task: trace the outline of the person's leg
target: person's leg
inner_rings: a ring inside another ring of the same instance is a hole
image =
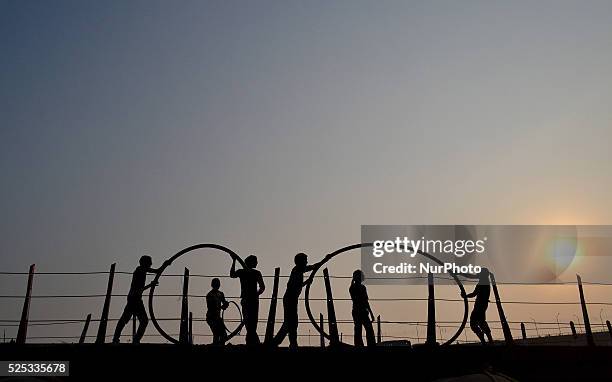
[[[486,344],[485,338],[481,329],[480,328],[478,323],[474,321],[470,321],[470,326],[472,330],[476,335],[480,341],[483,345]]]
[[[486,336],[489,342],[489,343],[493,343],[493,341],[491,331],[489,326],[486,320],[482,320],[480,323],[480,327]]]
[[[133,340],[134,343],[140,343],[141,340],[145,333],[146,328],[148,324],[148,319],[144,305],[142,299],[138,299],[138,300],[134,302],[134,313],[139,321],[139,325]]]
[[[297,334],[299,322],[298,319],[298,300],[291,300],[288,305],[288,317],[286,318],[288,322],[287,325],[289,337],[290,347],[293,348],[298,348]]]
[[[226,327],[224,323],[223,318],[219,317],[218,320],[218,335],[219,343],[220,345],[224,345],[227,340],[228,334]]]
[[[226,336],[225,335],[225,327],[221,318],[212,318],[207,320],[212,332],[213,336],[213,345],[223,345],[225,341]]]
[[[242,302],[246,331],[246,342],[248,345],[259,344],[259,339],[257,333],[258,311],[258,300],[249,300],[243,299]]]
[[[277,347],[281,345],[288,333],[287,324],[283,322],[278,332],[274,338],[273,341],[273,345]]]
[[[481,321],[478,317],[478,312],[473,311],[470,317],[470,326],[473,331],[479,339],[483,345],[486,344],[485,338],[482,330],[480,326]]]
[[[288,327],[289,313],[289,302],[287,298],[283,298],[283,322],[277,334],[274,339],[274,346],[280,346],[287,335],[289,331]]]
[[[133,314],[133,310],[129,300],[128,301],[120,318],[118,321],[114,334],[113,339],[113,343],[119,343],[122,331],[125,326],[130,320]]]
[[[212,335],[212,344],[215,345],[217,344],[217,331],[216,329],[214,320],[210,318],[207,318],[206,321],[211,331]]]
[[[257,297],[252,303],[251,320],[252,320],[251,324],[252,330],[252,343],[258,345],[256,344],[260,344],[260,341],[257,332],[258,321],[259,305],[259,300]]]
[[[362,347],[364,346],[362,336],[362,325],[361,318],[358,312],[354,311],[352,313],[354,324],[354,346],[358,347]]]
[[[212,335],[212,343],[213,345],[217,345],[218,343],[218,335],[215,320],[210,318],[207,318],[206,321],[211,331]]]
[[[245,342],[248,344],[250,340],[251,331],[250,318],[250,310],[249,312],[250,306],[249,301],[245,299],[241,299],[241,303],[243,318],[246,334]]]
[[[376,346],[376,341],[372,323],[367,315],[366,317],[363,318],[363,322],[366,334],[367,347],[371,347]]]

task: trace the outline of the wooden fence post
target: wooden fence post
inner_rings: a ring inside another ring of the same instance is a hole
[[[193,313],[191,312],[189,312],[189,344],[192,345],[193,343]]]
[[[436,336],[436,328],[435,305],[435,299],[434,278],[432,273],[428,273],[428,305],[427,328],[427,338],[425,343],[428,345],[437,345]]]
[[[270,305],[265,335],[264,343],[268,344],[273,342],[274,336],[274,329],[275,325],[276,313],[278,294],[280,274],[280,268],[276,267],[274,273],[274,280],[273,284],[272,297],[270,301]]]
[[[521,331],[523,340],[526,340],[527,338],[525,325],[522,321],[521,324]]]
[[[35,268],[35,264],[32,264],[29,269],[27,287],[23,306],[22,313],[17,335],[16,342],[18,344],[25,344],[26,342],[28,325],[29,315],[29,310],[31,298],[31,294],[34,274]]]
[[[342,341],[339,337],[338,332],[336,317],[331,285],[329,276],[329,272],[327,268],[323,270],[326,293],[328,316],[329,334],[331,339],[330,342],[330,346],[338,345]]]
[[[381,343],[382,341],[381,324],[381,317],[379,314],[377,317],[377,343]]]
[[[113,286],[114,278],[116,263],[112,263],[110,268],[109,277],[107,286],[107,290],[102,312],[99,324],[98,329],[97,335],[95,343],[97,344],[101,344],[105,343],[107,325]]]
[[[572,321],[570,321],[570,328],[574,339],[577,339],[577,334],[574,322]]]
[[[324,325],[324,320],[323,315],[324,314],[320,313],[319,322],[320,328],[323,329]],[[325,348],[325,338],[321,333],[320,335],[320,344],[321,348]]]
[[[502,305],[498,290],[496,283],[495,277],[493,273],[490,273],[490,278],[492,285],[497,307],[503,332],[506,345],[513,345],[513,339],[510,328],[505,315]]]
[[[79,344],[83,344],[85,342],[87,334],[88,329],[90,324],[91,318],[91,313],[87,315],[85,323],[79,340]]]
[[[134,314],[132,317],[132,343],[136,342],[135,341],[137,328],[136,323],[136,317]]]
[[[592,333],[585,299],[583,289],[581,278],[579,275],[576,275],[578,284],[580,298],[582,310],[586,336],[588,346],[595,346],[594,338]]]
[[[189,277],[189,269],[185,267],[184,272],[183,281],[182,298],[182,302],[180,322],[179,343],[183,344],[187,344],[189,340],[189,312],[188,299]]]

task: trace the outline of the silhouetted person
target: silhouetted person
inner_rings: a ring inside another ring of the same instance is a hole
[[[375,346],[376,344],[372,323],[374,320],[374,315],[370,306],[366,288],[366,286],[362,284],[364,276],[361,270],[354,270],[349,292],[353,303],[352,313],[354,324],[354,346],[363,347],[364,345],[362,337],[362,328],[365,328],[367,345],[369,346]]]
[[[146,281],[147,273],[157,273],[158,269],[151,268],[152,264],[152,260],[150,256],[145,255],[140,258],[138,266],[133,273],[130,289],[127,298],[127,303],[121,316],[117,324],[113,339],[113,343],[119,343],[122,330],[130,320],[132,316],[136,316],[139,322],[138,328],[132,343],[139,343],[143,336],[148,323],[148,319],[142,297],[143,292],[147,289],[151,287],[153,283],[146,285]]]
[[[253,255],[249,255],[245,260],[246,269],[236,269],[236,259],[233,260],[230,272],[230,278],[240,278],[241,292],[241,304],[246,330],[246,345],[254,345],[260,343],[257,333],[258,316],[259,308],[259,296],[265,291],[265,286],[262,275],[259,271],[255,269],[257,265],[257,257]]]
[[[221,314],[221,311],[227,309],[229,303],[225,298],[224,294],[220,290],[220,281],[218,278],[214,278],[211,283],[212,289],[206,294],[206,303],[207,307],[206,320],[213,334],[213,345],[223,345],[227,339],[226,330]]]
[[[290,348],[298,348],[297,335],[299,321],[298,318],[298,304],[302,289],[307,284],[304,281],[304,274],[313,270],[319,264],[308,265],[308,259],[307,255],[303,253],[299,253],[294,258],[295,265],[291,272],[283,299],[284,321],[274,341],[277,346],[281,344],[285,337],[289,335]]]
[[[476,297],[476,298],[472,312],[470,316],[470,327],[477,336],[483,345],[487,344],[485,337],[488,339],[489,343],[493,342],[490,329],[486,321],[486,311],[488,307],[491,287],[490,288],[489,273],[488,269],[483,267],[479,275],[479,281],[473,292],[466,295],[463,291],[462,294],[467,298]]]

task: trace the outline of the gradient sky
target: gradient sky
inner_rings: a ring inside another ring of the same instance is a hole
[[[360,224],[611,224],[612,60],[612,3],[608,1],[184,1],[0,1],[0,169],[3,179],[0,191],[0,270],[23,271],[33,262],[41,270],[106,270],[112,261],[122,270],[132,270],[142,252],[152,254],[157,263],[185,246],[200,242],[223,243],[242,255],[255,252],[266,275],[277,265],[288,272],[294,253],[305,250],[315,261],[333,249],[359,241]],[[193,272],[204,273],[218,263],[201,256],[188,263]],[[1,278],[2,291],[23,293],[23,279]],[[74,282],[54,280],[48,286],[64,293],[74,292]],[[8,318],[19,317],[19,301],[1,302]],[[104,278],[79,283],[99,293],[104,289]],[[347,275],[359,261],[356,253],[353,262],[337,271]],[[74,313],[82,317],[89,311],[83,307]]]

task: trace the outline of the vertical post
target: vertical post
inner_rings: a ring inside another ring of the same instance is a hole
[[[85,342],[87,334],[88,329],[90,324],[91,318],[91,314],[88,314],[79,340],[79,344],[83,344]]]
[[[193,313],[191,312],[189,312],[189,343],[190,345],[193,344]]]
[[[136,322],[136,317],[134,314],[132,317],[132,342],[135,343],[136,331],[137,331]]]
[[[581,277],[577,274],[577,279],[578,285],[581,304],[586,336],[588,346],[595,346],[593,335],[591,329],[587,308],[582,285]]]
[[[426,344],[431,345],[436,345],[436,329],[435,306],[435,297],[434,282],[434,278],[432,273],[428,273],[428,312],[427,331],[427,335]]]
[[[339,338],[336,317],[331,285],[329,276],[329,272],[327,268],[323,270],[326,293],[328,316],[329,334],[331,339],[330,342],[330,347],[338,344],[343,341]]]
[[[526,330],[525,326],[523,322],[521,322],[521,331],[523,340],[526,340],[527,339]]]
[[[498,311],[506,345],[513,345],[513,339],[511,331],[505,315],[501,301],[496,283],[494,274],[490,272],[490,278],[492,285]]]
[[[381,343],[382,341],[381,324],[381,317],[379,314],[377,317],[377,343]]]
[[[112,263],[110,269],[106,295],[100,320],[96,339],[95,344],[103,344],[105,341],[108,318],[114,278],[116,263]]]
[[[32,264],[29,269],[27,287],[23,306],[21,318],[19,326],[18,331],[16,342],[18,344],[25,344],[27,335],[28,322],[29,316],[29,311],[31,296],[32,286],[35,268],[35,264]]]
[[[320,328],[323,329],[324,325],[323,313],[320,313],[319,322]],[[325,338],[321,333],[320,335],[320,344],[321,348],[325,348]]]
[[[272,296],[270,303],[268,318],[266,328],[264,343],[271,343],[274,337],[274,328],[275,324],[277,303],[278,293],[280,274],[280,267],[276,267],[274,273],[274,278]]]
[[[577,334],[574,322],[572,321],[570,321],[570,327],[572,334],[575,340],[576,338],[577,340]]]
[[[608,331],[612,339],[612,326],[609,320],[606,320],[606,323]]]
[[[189,312],[188,305],[188,298],[189,276],[189,272],[188,268],[184,268],[184,273],[183,281],[182,300],[181,315],[180,322],[179,341],[182,345],[188,343],[189,331],[189,320],[188,316]]]

